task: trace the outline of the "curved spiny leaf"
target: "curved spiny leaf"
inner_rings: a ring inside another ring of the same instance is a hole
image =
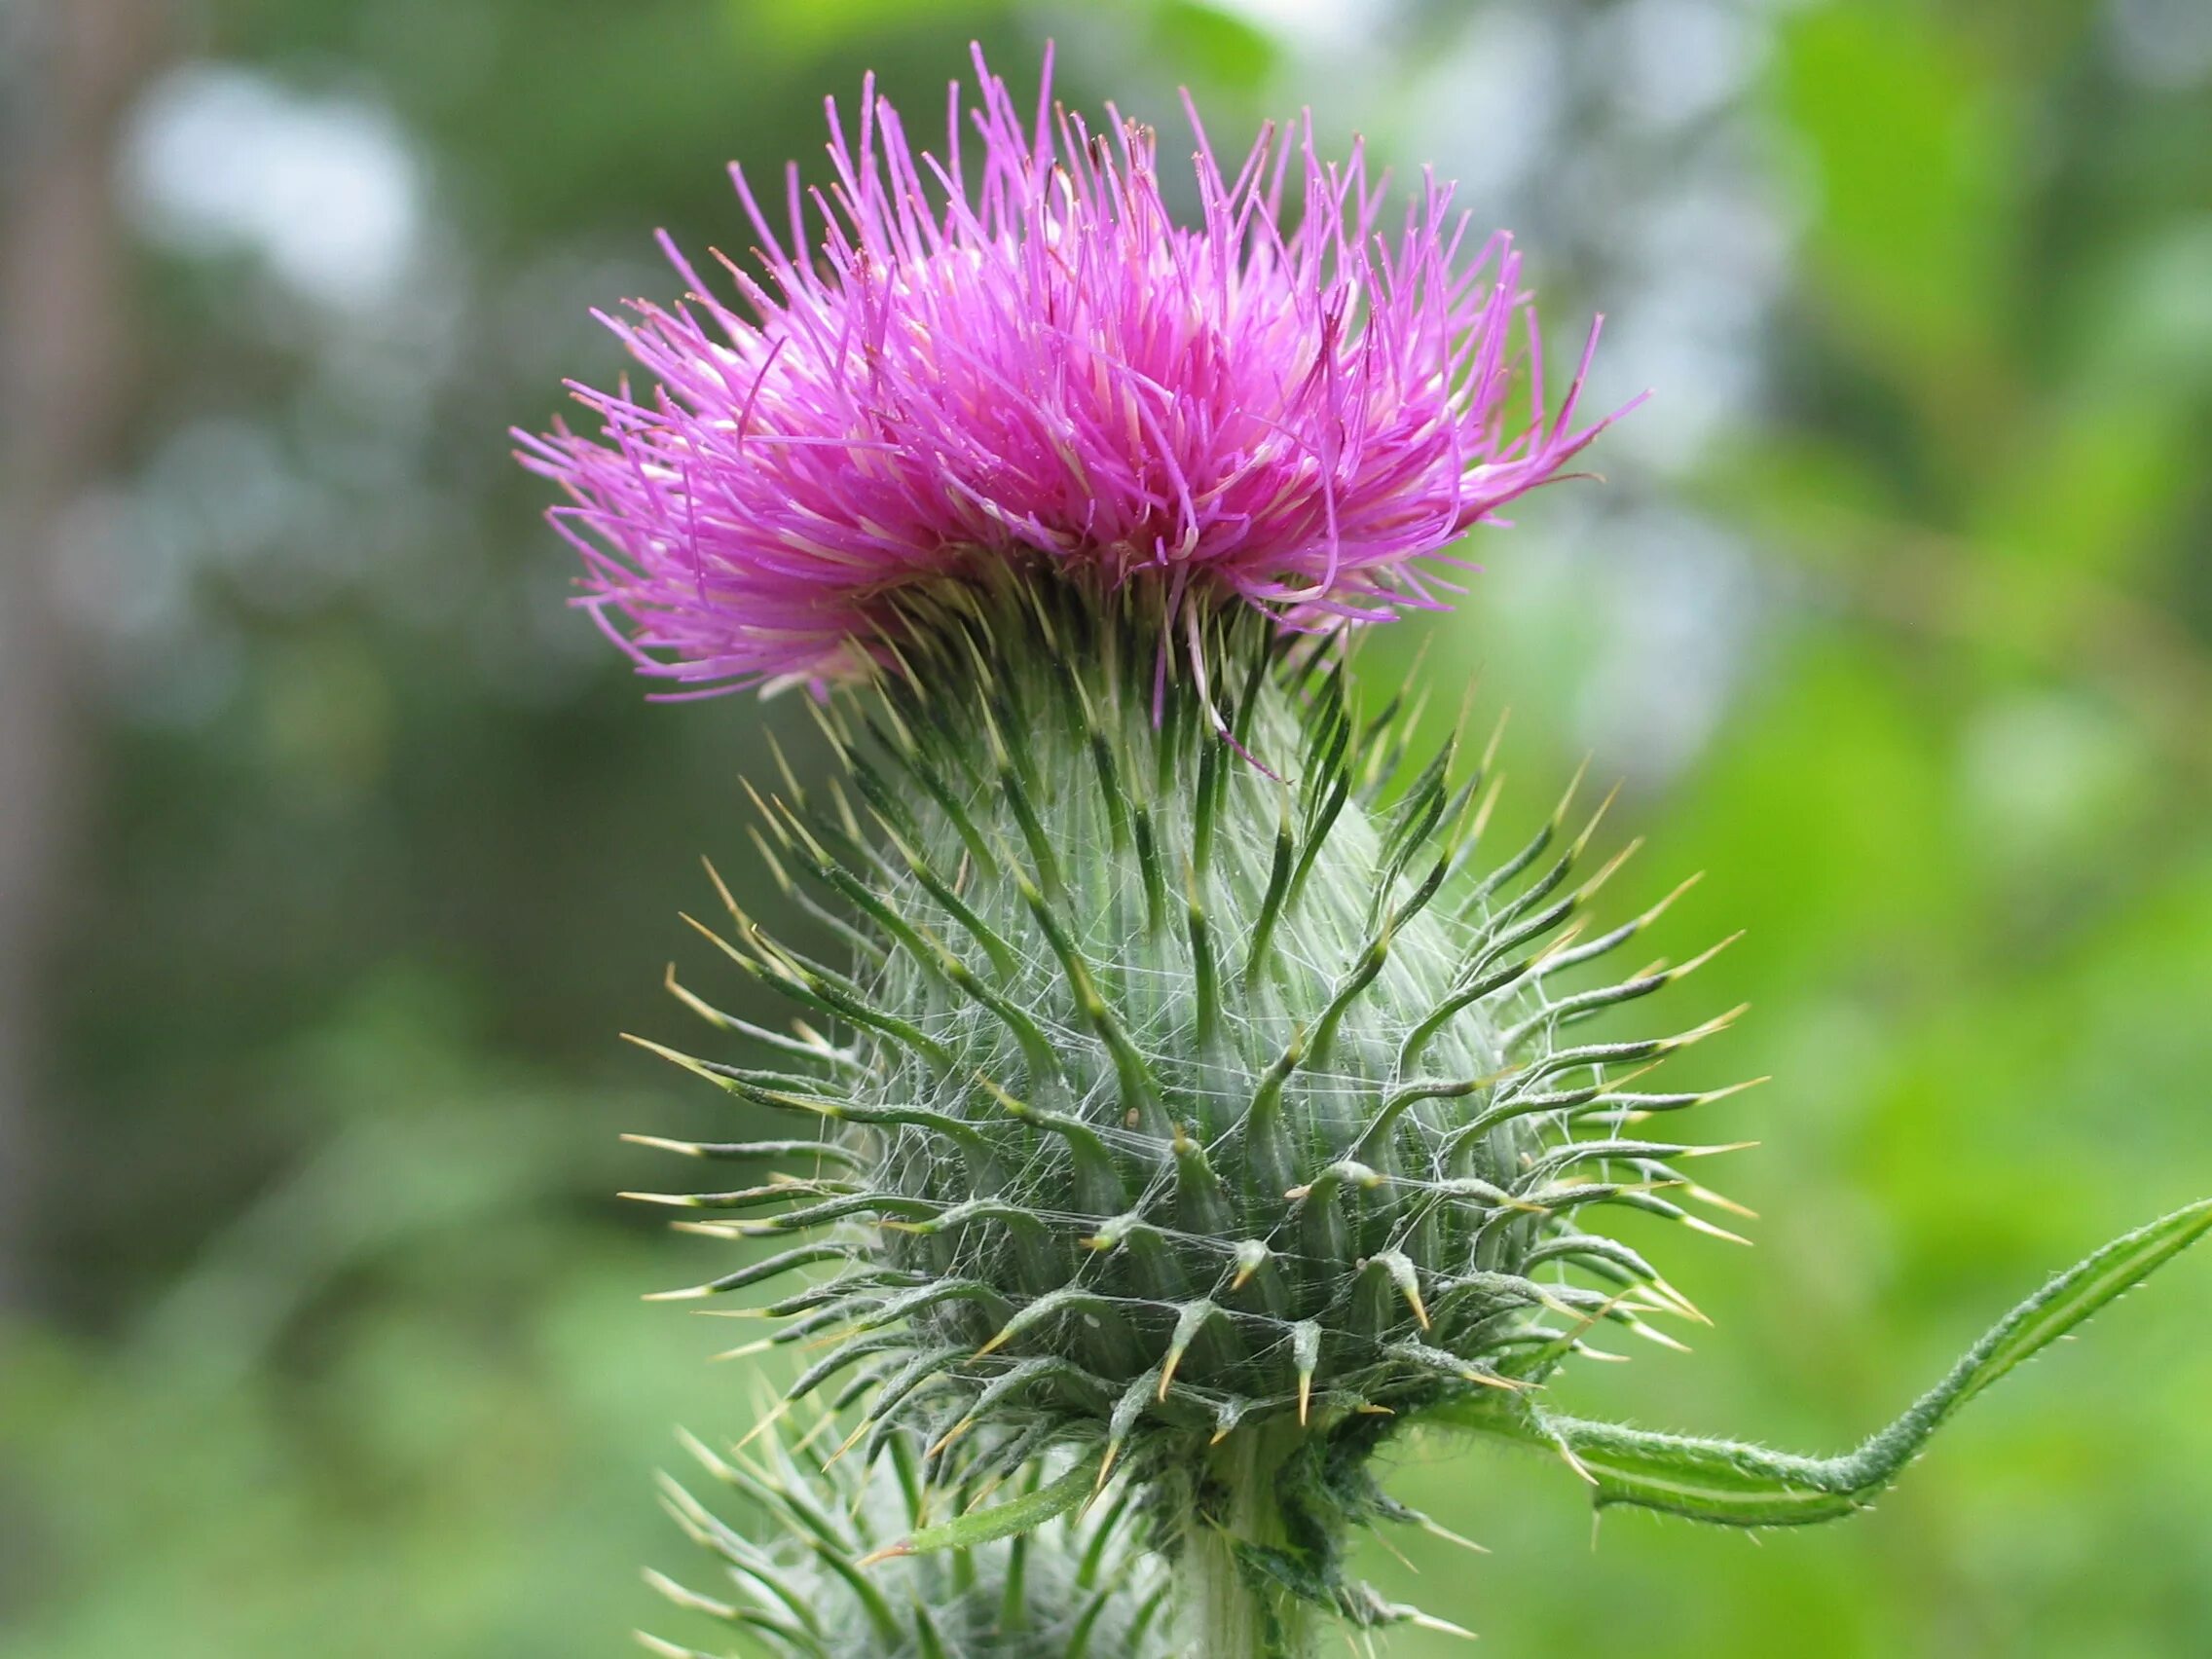
[[[2212,1229],[2212,1200],[2207,1198],[2117,1239],[2051,1281],[2000,1321],[1932,1388],[1896,1420],[1849,1455],[1813,1458],[1737,1442],[1668,1434],[1550,1414],[1530,1403],[1461,1396],[1422,1414],[1419,1420],[1469,1428],[1557,1449],[1593,1486],[1598,1506],[1626,1505],[1654,1509],[1712,1524],[1755,1527],[1797,1525],[1832,1520],[1870,1506],[1944,1423],[1971,1399],[2139,1283]]]

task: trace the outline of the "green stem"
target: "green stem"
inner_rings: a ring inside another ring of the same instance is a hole
[[[1182,1652],[1190,1659],[1311,1659],[1318,1650],[1316,1610],[1291,1595],[1256,1580],[1237,1561],[1238,1544],[1282,1549],[1290,1543],[1278,1494],[1278,1472],[1305,1436],[1296,1422],[1281,1422],[1235,1432],[1211,1454],[1201,1477],[1209,1499],[1194,1506],[1176,1569]]]

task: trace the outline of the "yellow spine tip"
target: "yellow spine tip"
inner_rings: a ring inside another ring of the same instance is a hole
[[[925,1456],[931,1457],[938,1456],[972,1427],[976,1419],[970,1416],[952,1426],[930,1447]]]

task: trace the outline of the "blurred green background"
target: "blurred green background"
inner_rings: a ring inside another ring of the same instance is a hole
[[[1562,1385],[1569,1403],[1666,1426],[1838,1447],[1886,1417],[2046,1270],[2212,1186],[2212,13],[2197,0],[1134,0],[1125,4],[738,0],[14,0],[0,12],[0,1654],[7,1659],[464,1659],[623,1652],[634,1622],[679,1633],[635,1571],[685,1558],[649,1493],[677,1421],[720,1436],[751,1422],[756,1380],[703,1361],[734,1329],[637,1302],[710,1259],[608,1196],[667,1174],[617,1130],[731,1131],[727,1113],[615,1037],[691,1035],[658,984],[670,955],[733,1002],[674,913],[703,902],[697,856],[754,872],[739,782],[778,727],[802,766],[821,758],[797,710],[735,699],[657,709],[565,600],[571,571],[501,433],[555,414],[564,374],[608,382],[621,365],[587,307],[675,289],[649,236],[746,245],[719,165],[820,161],[820,101],[874,66],[926,131],[975,35],[1018,86],[1055,36],[1065,92],[1171,124],[1177,83],[1198,92],[1218,143],[1309,102],[1325,132],[1457,177],[1477,217],[1522,234],[1559,348],[1607,312],[1598,399],[1658,394],[1596,452],[1608,482],[1547,492],[1478,546],[1491,571],[1434,639],[1426,673],[1515,710],[1507,764],[1531,818],[1585,753],[1627,785],[1608,832],[1650,839],[1615,889],[1624,907],[1710,868],[1662,949],[1750,929],[1675,1010],[1685,1020],[1748,998],[1753,1016],[1685,1066],[1778,1081],[1714,1112],[1759,1248],[1661,1239],[1666,1272],[1719,1320],[1687,1357],[1657,1352]],[[2212,1264],[2192,1260],[1975,1410],[1868,1520],[1758,1541],[1631,1516],[1592,1529],[1577,1483],[1538,1458],[1408,1447],[1397,1489],[1496,1552],[1471,1564],[1415,1538],[1363,1564],[1385,1589],[1478,1629],[1495,1655],[2187,1655],[2212,1651]],[[1410,623],[1371,647],[1384,680],[1423,631]]]

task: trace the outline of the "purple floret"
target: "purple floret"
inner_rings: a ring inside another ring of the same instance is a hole
[[[654,383],[643,397],[572,386],[601,433],[520,434],[524,464],[558,482],[571,499],[549,515],[585,560],[584,600],[644,671],[695,691],[841,679],[867,666],[895,589],[972,575],[986,561],[1088,572],[1103,591],[1158,582],[1169,620],[1204,604],[1242,600],[1304,631],[1436,608],[1449,544],[1516,497],[1553,477],[1606,423],[1572,424],[1590,349],[1557,413],[1546,412],[1534,316],[1508,236],[1472,243],[1450,188],[1428,177],[1386,232],[1387,178],[1370,176],[1359,145],[1343,165],[1316,157],[1309,117],[1261,134],[1233,175],[1224,175],[1191,107],[1199,218],[1174,223],[1158,180],[1155,133],[1108,109],[1104,133],[1050,101],[1050,65],[1031,120],[977,53],[981,107],[964,114],[953,85],[944,157],[912,150],[896,111],[867,83],[852,138],[830,104],[833,185],[805,192],[791,171],[781,236],[739,168],[731,173],[759,243],[756,270],[720,261],[749,316],[722,303],[665,236],[662,243],[691,292],[672,309],[637,301],[634,321],[606,318]],[[980,156],[962,156],[962,126],[980,137]],[[1523,359],[1528,402],[1511,393]]]

